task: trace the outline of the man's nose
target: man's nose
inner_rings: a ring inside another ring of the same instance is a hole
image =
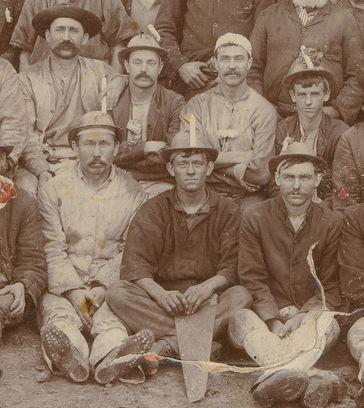
[[[100,152],[100,148],[99,144],[96,144],[93,151],[93,156],[96,157],[100,157],[101,153]]]
[[[311,95],[306,95],[306,105],[309,106],[312,104],[312,99]]]
[[[68,29],[65,29],[63,33],[63,40],[69,40],[70,38],[70,33]]]
[[[193,174],[195,173],[195,169],[192,163],[189,163],[187,170],[187,174]]]
[[[300,179],[299,178],[295,178],[294,180],[293,187],[295,189],[299,189],[301,185]]]

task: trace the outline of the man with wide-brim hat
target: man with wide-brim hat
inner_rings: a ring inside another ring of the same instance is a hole
[[[165,88],[158,83],[158,77],[168,56],[168,52],[161,47],[156,37],[151,34],[141,34],[132,38],[125,49],[120,52],[119,57],[121,62],[125,67],[129,76],[129,86],[121,96],[119,102],[112,112],[116,124],[126,130],[126,140],[122,145],[116,160],[116,164],[130,173],[151,196],[155,195],[173,187],[173,179],[169,176],[159,152],[170,143],[175,133],[180,129],[180,119],[179,115],[184,103],[183,97]],[[152,32],[157,36],[159,35],[153,27]]]
[[[179,133],[173,139],[169,147],[161,151],[162,158],[166,161],[168,172],[175,178],[176,188],[162,193],[146,202],[137,213],[130,226],[121,268],[121,281],[115,283],[109,290],[107,297],[108,305],[119,318],[134,332],[147,328],[153,331],[156,340],[150,351],[162,356],[177,357],[179,353],[174,317],[178,315],[198,314],[202,304],[215,293],[219,293],[214,332],[203,336],[213,335],[214,339],[225,335],[231,314],[235,311],[250,306],[251,298],[248,292],[241,286],[236,286],[236,268],[239,214],[239,208],[229,199],[214,192],[206,186],[206,178],[212,171],[218,152],[209,146],[200,134]],[[212,348],[215,352],[222,347],[214,342]]]
[[[294,61],[284,81],[284,85],[289,91],[290,96],[296,107],[296,113],[278,122],[275,144],[275,154],[280,154],[283,146],[293,141],[303,142],[317,155],[323,158],[327,163],[327,168],[324,174],[324,180],[320,185],[317,192],[319,198],[331,205],[332,184],[331,180],[336,146],[343,132],[347,129],[347,125],[342,121],[327,115],[324,111],[324,105],[328,103],[335,90],[335,81],[333,76],[326,66],[323,53],[311,48],[301,47],[300,54]]]
[[[316,342],[316,330],[311,331],[310,324],[315,321],[319,312],[327,308],[336,310],[340,303],[340,287],[336,254],[342,219],[327,208],[326,204],[313,202],[314,194],[322,178],[321,174],[326,163],[305,144],[299,141],[287,145],[283,152],[269,161],[269,169],[280,191],[278,196],[245,210],[242,216],[239,243],[238,272],[241,284],[249,290],[254,300],[251,310],[241,310],[231,319],[230,334],[233,344],[250,355],[260,366],[270,366],[275,368],[261,376],[252,388],[253,397],[264,406],[280,405],[285,402],[301,399],[305,408],[323,407],[335,399],[340,382],[334,374],[310,369],[319,357],[304,353],[307,348],[304,341]],[[314,352],[320,355],[336,342],[339,332],[338,324],[333,318],[322,335],[321,349]],[[314,264],[325,298],[321,298],[318,284],[312,273],[308,256],[312,249]]]
[[[104,384],[123,376],[143,362],[143,357],[134,354],[147,352],[153,340],[151,332],[144,331],[129,339],[124,325],[114,316],[105,303],[106,289],[118,279],[126,231],[135,212],[146,199],[146,195],[136,182],[124,171],[115,167],[113,163],[122,135],[121,129],[115,126],[110,116],[106,112],[94,111],[85,114],[70,134],[70,142],[78,159],[72,167],[58,174],[39,190],[40,209],[44,220],[45,250],[48,268],[48,291],[40,301],[41,336],[44,358],[53,372],[57,372],[75,382],[85,382],[92,371],[97,382]],[[81,330],[89,331],[94,339],[90,352]],[[125,353],[135,355],[121,362],[117,359]]]
[[[34,18],[34,26],[39,34],[45,38],[51,50],[50,56],[21,73],[20,78],[24,95],[28,102],[29,112],[26,116],[30,135],[27,146],[25,148],[22,162],[28,173],[23,173],[23,184],[28,186],[28,193],[36,194],[37,183],[47,182],[55,173],[72,164],[76,157],[73,150],[68,146],[68,132],[77,125],[82,115],[90,111],[112,109],[126,85],[127,80],[103,61],[80,56],[80,48],[87,43],[90,37],[98,33],[101,28],[101,23],[96,15],[87,10],[72,5],[58,5],[41,11]]]
[[[45,32],[54,18],[61,15],[79,20],[92,40],[82,46],[80,52],[82,56],[104,60],[110,62],[116,70],[120,68],[117,57],[117,53],[136,32],[124,7],[119,0],[110,0],[106,2],[91,0],[77,0],[60,2],[59,0],[27,0],[24,5],[11,39],[11,44],[21,49],[20,66],[20,71],[24,71],[29,65],[41,61],[50,51],[44,39]]]

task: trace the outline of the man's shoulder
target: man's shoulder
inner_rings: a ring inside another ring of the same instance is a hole
[[[313,211],[316,211],[317,215],[317,216],[313,222],[318,223],[324,227],[328,227],[330,228],[335,227],[340,228],[343,219],[342,214],[341,214],[330,209],[325,202],[316,203],[314,202],[312,203],[313,209]]]
[[[272,18],[274,19],[278,14],[287,13],[287,9],[291,0],[283,0],[276,2],[267,7],[260,12],[258,18],[262,18],[265,19],[273,17]]]
[[[349,128],[347,124],[343,121],[339,119],[330,117],[329,115],[324,114],[324,119],[326,123],[326,129],[323,129],[328,132],[330,136],[333,134],[337,135],[338,134],[340,135]]]
[[[363,229],[363,233],[364,231],[364,203],[360,203],[362,204],[357,204],[349,207],[346,209],[344,214],[345,216],[345,223],[344,225],[350,224],[350,226],[352,226],[356,228]],[[364,240],[364,235],[363,238]]]
[[[159,84],[158,84],[157,88],[161,94],[162,94],[165,99],[178,102],[185,101],[184,97],[178,93]]]
[[[229,217],[233,214],[235,214],[238,212],[239,208],[237,204],[231,198],[227,197],[222,194],[215,192],[210,189],[209,190],[210,202],[214,205],[216,206],[217,210],[228,217]]]
[[[122,188],[129,192],[136,194],[139,193],[143,193],[144,191],[141,186],[128,172],[121,168],[120,167],[114,166],[115,176],[115,178],[120,186]]]
[[[246,209],[242,208],[243,220],[250,222],[264,225],[267,217],[271,220],[274,215],[274,213],[277,209],[280,204],[280,198],[279,196],[271,198],[258,203],[247,208]]]
[[[6,213],[11,214],[11,217],[16,217],[14,218],[25,216],[29,216],[33,210],[37,208],[37,202],[35,198],[25,191],[17,187],[16,192],[16,197],[9,202],[4,209]],[[20,223],[20,219],[14,219],[14,222]]]
[[[266,117],[267,115],[273,117],[277,117],[277,113],[276,109],[272,103],[268,101],[265,97],[252,88],[250,86],[249,88],[249,95],[247,101],[248,104],[250,108],[254,113],[254,115],[259,116],[257,117],[262,116]]]

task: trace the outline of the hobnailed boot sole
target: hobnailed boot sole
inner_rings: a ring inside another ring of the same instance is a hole
[[[59,328],[52,324],[49,324],[41,329],[41,339],[43,348],[45,353],[61,374],[75,382],[79,383],[84,382],[88,379],[90,371],[88,362],[83,358],[75,347],[71,343],[68,337]]]
[[[266,407],[271,407],[278,403],[291,402],[300,398],[308,385],[309,381],[308,375],[303,371],[284,369],[273,374],[257,386],[252,392],[253,398],[263,406]]]
[[[112,350],[96,368],[94,375],[96,381],[101,384],[106,384],[120,378],[132,369],[140,365],[144,362],[144,354],[149,351],[154,341],[153,333],[149,330],[145,329],[125,339],[122,343],[119,348]]]

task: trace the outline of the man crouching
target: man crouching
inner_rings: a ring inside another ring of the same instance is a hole
[[[130,225],[121,268],[121,280],[112,285],[107,294],[107,303],[112,310],[127,326],[134,333],[146,328],[150,329],[157,340],[151,348],[151,352],[168,357],[178,357],[179,351],[174,317],[181,314],[190,315],[197,312],[203,303],[215,293],[219,294],[213,337],[217,339],[226,333],[230,316],[237,310],[250,307],[251,297],[247,290],[240,286],[234,286],[237,282],[237,261],[239,210],[233,201],[206,188],[206,177],[212,172],[218,151],[210,147],[202,138],[190,139],[188,133],[179,133],[174,138],[170,147],[161,151],[161,155],[166,162],[168,171],[176,179],[176,188],[162,193],[145,203],[138,212]],[[219,344],[215,343],[212,348],[216,350]]]
[[[112,162],[118,150],[122,132],[104,112],[90,112],[82,116],[80,126],[70,131],[70,143],[78,156],[79,163],[53,178],[40,189],[39,196],[41,212],[44,220],[45,249],[48,268],[48,292],[42,299],[40,313],[42,322],[41,335],[43,354],[51,370],[76,382],[86,381],[89,376],[91,366],[96,381],[105,384],[122,377],[143,360],[142,353],[148,351],[153,341],[152,333],[145,331],[129,338],[125,328],[104,303],[106,288],[118,279],[124,241],[124,235],[135,212],[146,199],[146,195],[138,184],[124,171],[113,166]],[[81,330],[86,330],[94,337],[91,352]],[[130,354],[130,358],[119,358]]]

